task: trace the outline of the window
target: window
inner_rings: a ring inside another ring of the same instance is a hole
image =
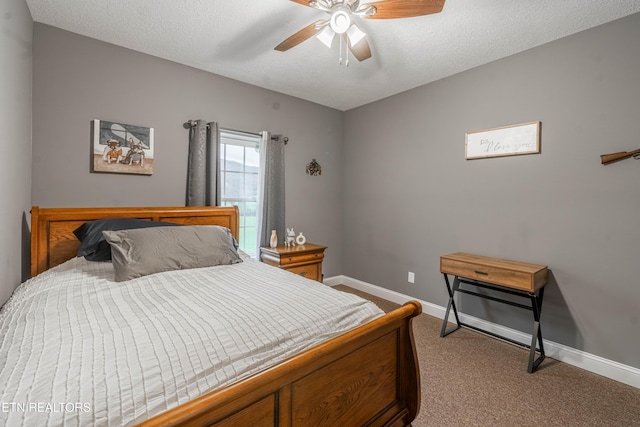
[[[260,135],[245,133],[220,129],[220,154],[221,206],[238,206],[240,214],[240,249],[255,258],[257,254],[257,208],[259,164],[259,147]]]

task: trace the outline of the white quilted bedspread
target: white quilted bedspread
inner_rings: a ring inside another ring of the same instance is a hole
[[[77,257],[22,284],[0,312],[0,426],[117,426],[134,424],[264,368],[340,333],[380,316],[382,312],[373,304],[358,297],[331,289],[324,285],[252,260],[233,265],[167,272],[119,283],[113,282],[112,264],[89,262]]]

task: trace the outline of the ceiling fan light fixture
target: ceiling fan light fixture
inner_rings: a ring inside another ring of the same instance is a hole
[[[346,8],[339,7],[334,10],[330,19],[330,25],[334,32],[338,34],[344,34],[350,28],[351,24],[351,18],[349,13]]]
[[[360,41],[366,37],[366,33],[362,31],[354,24],[348,29],[347,34],[351,46],[353,46],[357,45]]]
[[[330,26],[326,26],[320,33],[316,35],[316,38],[322,42],[323,44],[329,48],[331,48],[333,40],[334,40],[336,34]]]
[[[275,50],[284,52],[315,36],[330,49],[337,34],[339,39],[340,55],[339,63],[343,65],[343,50],[346,54],[345,63],[348,67],[350,54],[361,62],[371,57],[371,48],[366,34],[357,26],[357,21],[361,18],[381,20],[416,17],[433,14],[441,12],[446,0],[290,0],[293,2],[325,12],[330,15],[328,19],[320,20],[295,33],[276,46]]]

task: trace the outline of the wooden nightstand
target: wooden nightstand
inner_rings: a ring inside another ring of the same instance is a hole
[[[322,262],[324,255],[325,246],[309,243],[303,245],[289,246],[279,245],[275,248],[265,247],[260,247],[260,257],[261,261],[266,263],[316,281],[322,282],[323,277],[322,272]]]

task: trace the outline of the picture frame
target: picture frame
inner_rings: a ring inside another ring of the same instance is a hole
[[[540,137],[541,121],[534,121],[532,122],[518,124],[471,132],[467,132],[465,136],[465,158],[468,160],[473,159],[495,157],[509,156],[531,154],[537,154],[541,152],[540,143]]]
[[[154,128],[147,127],[96,119],[92,121],[91,173],[110,173],[144,175],[152,175],[154,163]]]

